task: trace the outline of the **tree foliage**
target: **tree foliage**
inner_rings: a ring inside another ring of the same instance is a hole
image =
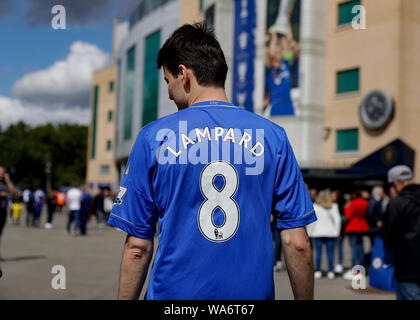
[[[19,186],[26,187],[45,187],[47,182],[46,165],[49,160],[51,164],[51,181],[54,188],[62,186],[69,186],[74,182],[83,183],[85,179],[88,128],[84,126],[69,124],[62,124],[55,126],[49,124],[40,126],[33,128],[22,122],[8,126],[4,131],[0,126],[0,165],[6,167],[14,183]]]

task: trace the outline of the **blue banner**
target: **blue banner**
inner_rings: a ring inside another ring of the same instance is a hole
[[[246,110],[253,111],[254,74],[255,48],[256,11],[256,0],[235,0],[235,18],[234,41],[233,77],[232,100],[234,104],[245,108]]]

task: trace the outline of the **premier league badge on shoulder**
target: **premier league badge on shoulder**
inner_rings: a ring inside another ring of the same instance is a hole
[[[118,194],[114,202],[114,205],[119,206],[121,206],[123,203],[123,198],[126,192],[127,192],[127,188],[122,186],[120,186],[120,189]]]

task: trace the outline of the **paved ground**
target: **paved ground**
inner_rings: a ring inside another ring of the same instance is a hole
[[[0,252],[3,259],[0,263],[4,275],[0,280],[0,299],[115,299],[117,294],[119,270],[125,233],[109,227],[99,230],[96,226],[96,220],[89,224],[87,237],[75,236],[69,236],[64,233],[64,228],[66,220],[65,214],[56,213],[54,229],[48,230],[41,228],[27,228],[23,226],[6,225],[0,248]],[[315,281],[315,299],[324,299],[393,300],[395,296],[391,293],[370,288],[363,290],[352,290],[350,281],[340,278],[332,280],[324,278]],[[286,271],[274,272],[276,288],[276,299],[288,300],[293,298],[288,276]],[[65,267],[66,277],[66,290],[54,290],[51,285],[54,275],[52,269],[54,265],[61,265]],[[345,255],[345,266],[349,265],[349,250],[346,242]]]

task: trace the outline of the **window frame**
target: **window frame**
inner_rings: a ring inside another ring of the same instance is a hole
[[[361,83],[361,70],[360,66],[356,66],[356,67],[349,68],[336,71],[336,77],[335,75],[336,81],[335,92],[336,96],[345,96],[358,94],[360,93]],[[345,91],[339,91],[339,75],[348,72],[355,71],[357,70],[358,71],[357,82],[357,89],[353,90]]]
[[[352,127],[354,128],[340,129],[336,129],[335,151],[337,155],[346,155],[350,156],[358,154],[360,149],[360,137],[359,133],[360,131],[358,127]],[[340,137],[340,133],[344,133],[345,132],[356,132],[356,148],[354,149],[339,149],[340,144],[339,137]]]

